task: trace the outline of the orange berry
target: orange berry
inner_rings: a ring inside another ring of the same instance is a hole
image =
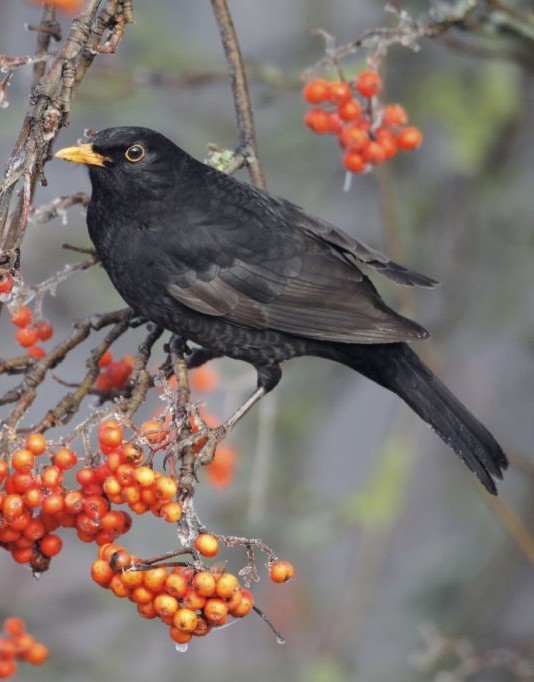
[[[213,557],[218,553],[219,545],[218,539],[214,535],[206,533],[203,533],[198,535],[194,542],[194,546],[197,551],[204,556],[209,557]]]
[[[420,146],[423,141],[423,135],[417,128],[412,126],[403,129],[397,136],[396,141],[399,149],[403,151],[410,151]]]
[[[50,557],[55,556],[60,553],[63,543],[61,539],[58,535],[52,534],[48,534],[41,538],[39,542],[39,547],[41,552],[46,556]]]
[[[21,328],[25,328],[32,322],[33,314],[30,308],[24,306],[20,306],[11,316],[11,322],[15,325]]]
[[[113,355],[111,351],[107,350],[101,357],[99,361],[98,362],[98,366],[102,368],[110,364],[113,360]]]
[[[13,452],[11,459],[11,463],[13,468],[17,471],[21,472],[25,471],[27,472],[31,470],[34,464],[34,454],[30,450],[26,449],[20,449]]]
[[[239,582],[236,576],[231,573],[225,572],[220,575],[217,581],[216,586],[216,593],[219,597],[223,598],[231,598],[240,588]]]
[[[223,599],[217,598],[209,598],[206,603],[203,609],[204,615],[208,622],[218,625],[222,625],[226,622],[228,614],[228,608]]]
[[[31,509],[35,509],[41,505],[44,497],[42,490],[40,488],[34,487],[35,488],[30,488],[24,492],[23,497],[24,503],[27,508]]]
[[[154,593],[144,585],[140,585],[132,589],[131,594],[131,598],[133,602],[140,603],[146,603],[152,601],[154,597]]]
[[[107,561],[103,559],[97,559],[92,563],[91,568],[91,578],[99,585],[106,588],[108,587],[112,579],[115,574]]]
[[[279,583],[285,582],[293,578],[294,574],[294,566],[290,562],[281,560],[276,560],[271,563],[269,570],[269,575],[270,579],[274,582]]]
[[[77,482],[82,486],[86,486],[96,482],[97,478],[94,470],[87,467],[83,467],[77,471],[75,477]]]
[[[42,511],[47,514],[53,515],[63,510],[65,505],[64,502],[64,497],[62,493],[52,493],[45,497],[42,503]]]
[[[182,512],[182,505],[178,502],[172,501],[162,505],[159,511],[159,516],[166,521],[170,523],[176,523],[181,518]]]
[[[201,596],[191,587],[189,587],[184,595],[181,599],[181,604],[183,608],[189,609],[194,611],[202,609],[206,602],[206,598]]]
[[[208,571],[200,571],[193,576],[192,584],[193,588],[199,596],[208,597],[214,594],[216,585],[216,578]]]
[[[50,489],[54,488],[62,483],[63,475],[61,471],[57,466],[53,465],[48,465],[43,471],[41,475],[43,487],[49,488]]]
[[[192,610],[188,608],[180,608],[175,612],[173,619],[173,626],[183,632],[192,633],[196,628],[198,620],[197,614]]]
[[[142,572],[143,574],[143,584],[150,590],[155,593],[161,592],[163,590],[168,574],[165,567],[156,567]]]
[[[36,456],[40,455],[45,451],[46,447],[46,440],[42,434],[36,433],[32,433],[27,436],[25,443],[25,447],[29,450]]]
[[[37,342],[38,338],[36,329],[33,327],[26,327],[18,330],[15,336],[17,341],[19,345],[25,348],[32,346]]]
[[[34,644],[29,647],[24,656],[24,660],[34,665],[40,665],[46,661],[48,657],[48,648],[44,644],[39,642],[35,642]]]
[[[197,637],[205,636],[209,633],[211,629],[210,625],[204,617],[199,615],[198,618],[196,627],[192,634]]]
[[[375,71],[367,70],[360,73],[356,80],[356,88],[363,97],[368,98],[375,96],[382,90],[382,83],[380,75]]]
[[[2,459],[0,459],[0,483],[2,483],[5,479],[9,473],[9,466],[6,460]]]
[[[135,485],[135,468],[130,464],[125,463],[118,466],[114,473],[119,483],[122,487],[126,487]]]
[[[159,594],[153,599],[154,608],[155,612],[161,617],[168,616],[173,616],[178,610],[178,600],[174,597],[168,594]]]
[[[22,618],[14,616],[6,618],[3,624],[3,629],[5,633],[13,637],[17,638],[26,633],[26,623]]]
[[[171,500],[177,494],[178,487],[175,481],[171,478],[167,476],[162,476],[157,479],[154,485],[154,490],[157,497],[162,500]]]
[[[48,340],[53,336],[54,330],[52,325],[48,321],[43,319],[38,321],[35,325],[36,332],[39,340],[44,341]]]
[[[157,614],[154,605],[154,601],[153,601],[142,604],[140,603],[137,604],[137,612],[144,618],[149,619],[153,619],[157,617]]]
[[[141,487],[145,487],[152,486],[155,480],[155,474],[154,470],[147,466],[141,466],[136,468],[133,474],[134,479]]]
[[[324,134],[329,132],[329,113],[321,108],[312,108],[306,112],[304,119],[304,123],[314,132],[318,134]]]
[[[77,463],[78,459],[74,451],[69,448],[62,448],[54,454],[52,458],[54,463],[59,469],[63,471],[68,470],[74,467]]]
[[[175,627],[171,627],[169,631],[170,636],[176,643],[181,644],[186,644],[191,640],[193,636],[191,632],[185,632]]]
[[[8,678],[14,676],[17,670],[17,665],[12,657],[5,659],[0,659],[0,679]],[[5,293],[2,288],[1,274],[0,277],[0,293]]]
[[[118,447],[122,444],[123,438],[123,429],[118,426],[106,426],[103,428],[99,428],[98,435],[99,446],[104,453],[105,454]]]
[[[329,113],[329,118],[328,133],[338,135],[341,131],[343,124],[342,120],[337,112]]]
[[[388,129],[383,127],[379,127],[375,132],[377,142],[381,145],[384,150],[386,160],[391,158],[396,155],[397,151],[397,144],[395,139],[395,135]]]
[[[182,598],[187,592],[189,587],[188,580],[184,576],[175,573],[171,573],[166,579],[164,587],[166,592],[172,596],[176,597],[178,599]]]
[[[34,345],[34,346],[29,347],[26,354],[27,355],[36,359],[36,360],[40,360],[46,356],[46,351],[42,348],[39,346]]]
[[[119,598],[125,598],[130,596],[131,592],[129,588],[123,583],[120,574],[115,574],[111,580],[109,584],[109,589]]]
[[[349,171],[353,173],[361,173],[365,171],[366,165],[361,152],[352,148],[346,150],[343,156],[343,164],[345,168]]]
[[[193,370],[190,374],[190,383],[193,390],[204,392],[208,392],[214,390],[217,386],[219,382],[219,374],[211,365],[207,364]]]
[[[321,79],[315,79],[305,84],[302,91],[303,98],[310,104],[318,104],[328,100],[330,93],[330,84],[328,81]]]
[[[352,122],[343,127],[339,135],[339,140],[342,147],[346,148],[350,147],[355,150],[360,150],[368,143],[369,139],[368,133],[360,127],[359,123]]]
[[[241,588],[241,600],[238,605],[231,610],[231,615],[236,618],[243,617],[247,615],[252,609],[254,605],[254,598],[251,592],[245,588]]]
[[[111,510],[104,513],[101,524],[102,531],[108,534],[112,538],[116,538],[124,533],[125,523],[123,512],[114,510]]]
[[[364,161],[371,164],[377,165],[383,163],[386,157],[385,151],[382,145],[375,141],[371,140],[367,145],[365,145],[361,151],[362,156]]]
[[[24,505],[23,500],[21,496],[17,494],[9,494],[3,499],[2,506],[2,512],[6,520],[11,523],[12,521],[23,513],[24,509]]]
[[[382,118],[383,125],[394,127],[398,126],[402,126],[406,124],[408,119],[407,114],[404,108],[399,104],[389,104],[384,107],[383,114],[383,120]]]
[[[338,106],[350,100],[352,96],[352,92],[350,86],[345,82],[339,81],[335,81],[330,83],[329,94],[328,98],[331,103]]]
[[[339,104],[337,110],[340,118],[345,121],[356,121],[361,117],[362,113],[362,109],[361,105],[356,99],[350,99],[346,101]]]
[[[0,272],[0,294],[7,294],[11,292],[14,284],[14,280],[11,274],[8,271],[4,270]]]
[[[149,419],[141,425],[141,432],[142,434],[150,444],[155,445],[160,443],[165,440],[166,436],[166,430],[161,422],[157,421],[153,419]]]

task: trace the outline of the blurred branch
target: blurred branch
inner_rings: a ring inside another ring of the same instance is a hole
[[[258,158],[258,154],[252,109],[246,75],[239,45],[232,20],[226,0],[211,0],[224,48],[227,61],[229,67],[235,106],[239,136],[239,147],[236,155],[242,156],[248,168],[253,184],[262,189],[266,188],[264,173]]]
[[[530,563],[534,566],[534,537],[530,532],[523,522],[507,502],[500,497],[493,498],[489,499],[490,496],[484,494],[484,498],[487,500],[495,514],[499,519],[512,539],[521,550]]]
[[[436,3],[425,20],[414,19],[408,12],[391,5],[386,6],[386,10],[395,15],[397,22],[394,27],[381,27],[364,32],[360,37],[348,43],[336,47],[334,38],[321,29],[315,29],[312,33],[326,39],[325,56],[303,74],[306,79],[311,78],[316,72],[326,68],[338,69],[340,61],[363,48],[368,51],[368,62],[374,69],[392,46],[399,44],[417,51],[419,47],[419,41],[424,38],[440,38],[454,29],[459,31],[477,41],[482,40],[483,44],[475,43],[469,47],[466,43],[461,44],[463,50],[471,49],[475,53],[481,49],[481,56],[505,57],[514,60],[530,70],[534,70],[534,14],[530,11],[520,11],[499,0],[458,0],[450,4],[443,2]],[[450,40],[448,34],[446,40]]]

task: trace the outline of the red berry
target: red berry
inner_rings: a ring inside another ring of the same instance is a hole
[[[343,123],[338,113],[334,112],[329,114],[329,123],[328,132],[334,134],[339,134],[342,129]]]
[[[366,131],[362,130],[358,123],[353,122],[344,126],[339,136],[339,139],[342,146],[347,148],[350,147],[354,149],[360,149],[368,143],[369,137]]]
[[[348,148],[343,157],[343,164],[346,169],[353,173],[362,173],[365,169],[366,165],[361,153],[357,150],[352,148]]]
[[[330,88],[330,84],[328,81],[321,79],[316,79],[309,82],[303,87],[302,94],[303,98],[308,102],[312,104],[318,104],[324,102],[329,98]]]
[[[352,93],[350,86],[346,82],[336,81],[330,84],[330,89],[328,98],[331,103],[335,105],[339,105],[351,99]]]
[[[377,142],[381,145],[384,150],[385,154],[385,160],[390,159],[397,154],[397,144],[395,139],[395,135],[389,129],[381,127],[375,131],[375,135]]]
[[[361,105],[356,99],[351,99],[342,103],[338,107],[338,113],[341,119],[345,121],[356,121],[361,117],[362,113],[362,109]]]
[[[38,339],[37,330],[33,327],[26,327],[18,330],[15,336],[17,341],[22,347],[26,348],[34,345]]]
[[[363,148],[362,153],[363,159],[368,163],[377,165],[384,162],[386,156],[385,151],[381,144],[375,141],[371,141]]]
[[[378,94],[382,87],[382,83],[381,78],[376,71],[366,70],[359,74],[356,81],[356,88],[363,97],[369,98]]]
[[[8,271],[0,271],[0,294],[7,294],[11,292],[13,288],[14,282],[12,275]]]
[[[329,132],[329,116],[328,112],[320,108],[314,108],[307,111],[304,120],[305,124],[314,132],[318,134],[323,134]]]
[[[25,306],[20,306],[11,316],[11,322],[15,325],[21,328],[27,327],[31,323],[33,315],[31,309]]]
[[[420,146],[423,140],[422,133],[415,127],[407,127],[400,132],[397,137],[396,140],[398,148],[404,151],[410,151]]]
[[[404,108],[399,104],[389,104],[384,107],[383,114],[383,124],[392,127],[405,125],[408,119],[407,114]]]
[[[44,341],[50,339],[53,335],[54,330],[52,325],[46,320],[39,320],[35,326],[39,340]]]
[[[42,347],[34,345],[35,346],[30,346],[27,351],[27,355],[36,359],[36,360],[40,360],[46,356],[46,352]]]

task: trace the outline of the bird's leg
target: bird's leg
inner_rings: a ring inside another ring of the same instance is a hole
[[[215,453],[216,446],[231,432],[236,425],[257,402],[277,385],[281,377],[281,370],[279,365],[270,365],[256,368],[258,375],[257,384],[257,388],[252,394],[227,420],[217,427],[210,429],[207,441],[200,452],[197,461],[197,466],[208,464],[213,460]]]

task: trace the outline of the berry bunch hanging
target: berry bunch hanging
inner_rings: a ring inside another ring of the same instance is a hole
[[[336,135],[343,150],[343,166],[352,173],[361,173],[394,157],[398,151],[412,151],[421,145],[423,137],[420,131],[414,126],[407,126],[408,116],[402,105],[383,103],[378,99],[383,87],[382,80],[377,71],[365,70],[359,74],[354,81],[329,81],[322,79],[315,79],[306,83],[302,91],[303,98],[310,104],[315,105],[305,113],[304,122],[314,133]]]

